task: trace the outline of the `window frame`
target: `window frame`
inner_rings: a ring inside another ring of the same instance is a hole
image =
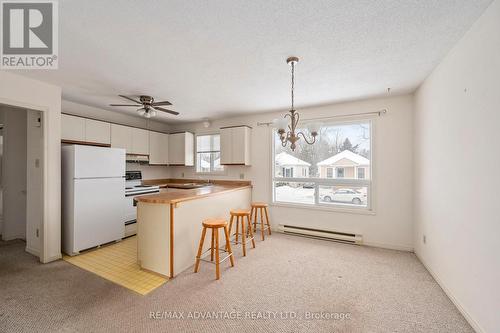
[[[219,143],[219,151],[215,150],[199,152],[198,149],[197,138],[200,136],[210,136],[219,135],[219,141],[220,139],[220,132],[208,132],[206,133],[197,133],[196,132],[194,141],[195,159],[195,174],[198,175],[225,175],[227,171],[227,170],[224,165],[221,165],[222,169],[223,170],[217,171],[198,171],[198,159],[199,153],[210,153],[219,152],[220,155],[220,140]],[[213,165],[211,165],[211,170],[213,167]]]
[[[370,167],[368,173],[368,180],[366,177],[367,174],[365,170],[365,179],[357,179],[357,174],[355,179],[337,178],[296,178],[276,177],[274,168],[275,160],[275,141],[276,129],[270,125],[270,141],[271,147],[270,151],[271,171],[270,178],[271,182],[270,201],[272,206],[332,211],[368,215],[375,215],[374,204],[375,199],[373,196],[375,185],[375,168],[373,164],[373,160],[375,155],[374,145],[375,137],[375,122],[373,118],[362,118],[351,120],[338,120],[322,118],[324,125],[337,126],[364,123],[368,123],[370,127]],[[360,206],[338,203],[322,203],[319,199],[319,190],[320,186],[342,186],[367,187],[367,201],[366,206]],[[314,183],[314,204],[299,203],[280,201],[276,201],[276,182]],[[301,124],[307,124],[316,120],[303,120]]]

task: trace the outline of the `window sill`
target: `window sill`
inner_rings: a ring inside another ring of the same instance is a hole
[[[376,215],[376,212],[370,209],[366,208],[350,208],[334,207],[330,207],[322,205],[315,205],[299,204],[280,202],[273,202],[270,206],[288,208],[304,209],[313,210],[326,211],[338,213],[356,214],[361,215],[372,215],[372,216]]]

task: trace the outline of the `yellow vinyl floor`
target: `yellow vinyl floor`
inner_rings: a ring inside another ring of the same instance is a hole
[[[143,295],[145,295],[165,283],[168,279],[146,271],[141,270],[137,262],[137,237],[135,236],[123,240],[117,243],[109,245],[74,256],[63,256],[64,260],[83,269],[91,272],[110,281]]]

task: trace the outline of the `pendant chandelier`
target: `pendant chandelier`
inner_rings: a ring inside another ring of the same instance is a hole
[[[294,105],[295,66],[299,60],[297,57],[289,57],[286,61],[291,67],[291,107],[288,113],[284,115],[281,119],[275,121],[275,125],[278,129],[277,132],[281,141],[282,146],[286,147],[289,141],[291,150],[294,151],[296,147],[296,142],[302,137],[307,144],[311,145],[315,143],[319,129],[317,124],[310,126],[309,130],[311,135],[309,138],[301,131],[296,133],[296,129],[300,118],[299,113],[295,110]],[[291,118],[288,123],[287,117]]]

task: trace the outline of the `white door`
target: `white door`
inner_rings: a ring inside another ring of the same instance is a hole
[[[113,147],[126,149],[127,153],[131,153],[133,148],[132,145],[132,134],[131,127],[123,126],[124,125],[111,124],[111,146]]]
[[[74,247],[73,251],[75,252],[109,242],[120,239],[124,237],[124,192],[125,182],[124,178],[106,178],[102,179],[75,179],[74,184]]]
[[[146,130],[136,128],[132,128],[131,130],[132,134],[132,153],[137,154],[149,155],[149,132]]]
[[[85,141],[85,118],[62,114],[61,117],[61,137],[63,140],[80,141]]]
[[[226,128],[220,130],[220,163],[223,164],[232,164],[233,162],[232,152],[233,148],[232,135],[232,128]]]
[[[74,146],[75,151],[74,162],[75,167],[74,174],[74,178],[95,178],[118,177],[124,177],[125,173],[125,149],[84,146]]]
[[[111,140],[111,127],[110,123],[89,119],[85,119],[85,141],[89,142],[106,144],[110,144]]]

